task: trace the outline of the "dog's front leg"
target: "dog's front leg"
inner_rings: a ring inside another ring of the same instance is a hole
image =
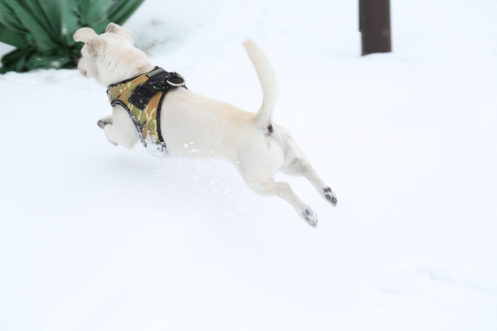
[[[130,117],[127,112],[123,107],[117,105],[113,107],[113,115],[101,119],[98,123],[99,126],[103,127],[106,136],[109,142],[115,145],[119,144],[129,149],[131,149],[139,139],[138,134],[134,125]]]
[[[115,139],[112,135],[112,130],[110,130],[110,126],[113,124],[113,120],[112,115],[109,115],[109,116],[102,118],[97,122],[97,125],[103,129],[105,134],[107,138],[110,143],[116,146],[118,145],[116,141],[115,143]],[[106,128],[107,126],[107,130]]]

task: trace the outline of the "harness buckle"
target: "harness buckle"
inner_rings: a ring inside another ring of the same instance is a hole
[[[162,68],[158,68],[148,73],[146,76],[149,78],[160,73],[164,72],[165,70]]]

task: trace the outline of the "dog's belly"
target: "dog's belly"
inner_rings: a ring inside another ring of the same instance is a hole
[[[231,161],[235,161],[238,146],[255,134],[260,135],[252,123],[254,114],[239,109],[232,105],[205,97],[183,89],[176,89],[167,94],[162,106],[160,122],[162,135],[170,155],[174,156],[191,157],[225,158]]]

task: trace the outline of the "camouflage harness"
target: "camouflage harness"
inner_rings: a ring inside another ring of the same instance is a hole
[[[128,113],[134,123],[141,141],[145,147],[152,155],[159,156],[167,156],[167,152],[166,145],[161,134],[160,119],[161,106],[165,96],[169,90],[179,87],[186,87],[184,78],[175,72],[168,72],[161,68],[156,67],[150,72],[109,86],[107,92],[111,106],[121,105]]]

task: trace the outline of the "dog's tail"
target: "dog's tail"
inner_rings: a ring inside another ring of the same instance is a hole
[[[254,42],[248,39],[243,44],[255,68],[258,75],[263,92],[263,101],[261,106],[254,119],[256,126],[264,130],[268,130],[272,133],[271,119],[272,113],[278,98],[278,87],[273,68],[264,54]]]

